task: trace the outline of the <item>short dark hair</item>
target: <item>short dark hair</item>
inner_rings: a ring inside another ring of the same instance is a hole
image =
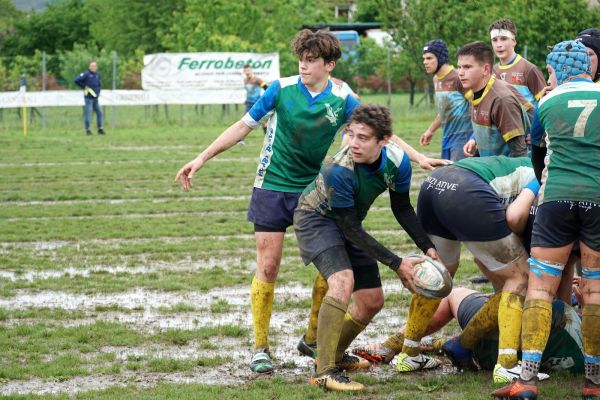
[[[296,35],[292,43],[292,47],[295,54],[301,59],[307,52],[316,58],[322,57],[326,63],[333,61],[337,61],[341,56],[341,48],[339,40],[332,34],[324,30],[319,30],[315,32],[305,28]]]
[[[251,68],[251,65],[249,64],[245,64],[243,67],[244,69],[247,68]]]
[[[460,48],[457,53],[457,58],[463,56],[473,56],[475,60],[481,64],[489,64],[493,66],[494,62],[494,58],[493,51],[489,45],[481,41],[476,41],[465,45]]]
[[[388,108],[384,106],[376,104],[364,104],[356,108],[353,112],[348,122],[348,125],[355,123],[361,123],[370,127],[373,129],[378,140],[382,140],[385,136],[389,136],[393,135],[392,119],[391,114]]]
[[[490,34],[493,29],[501,29],[510,31],[516,37],[517,34],[517,30],[516,26],[512,20],[508,19],[499,19],[491,23],[488,29],[488,34],[489,32]]]

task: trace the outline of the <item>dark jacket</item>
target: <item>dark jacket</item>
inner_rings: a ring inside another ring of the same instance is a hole
[[[101,86],[101,81],[100,76],[96,71],[96,73],[89,71],[84,72],[77,76],[74,82],[83,89],[87,87],[92,89],[85,92],[85,97],[92,98],[98,98],[100,94]]]

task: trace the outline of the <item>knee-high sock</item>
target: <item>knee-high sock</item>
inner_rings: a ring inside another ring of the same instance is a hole
[[[403,347],[404,341],[404,334],[399,332],[388,337],[384,343],[385,346],[393,350],[396,354],[401,352]]]
[[[319,313],[317,335],[317,358],[316,362],[317,368],[317,373],[321,373],[331,368],[335,367],[336,357],[336,353],[343,324],[348,305],[342,303],[330,296],[326,296],[323,300]]]
[[[585,355],[585,378],[597,385],[600,384],[600,305],[592,304],[588,304],[583,307],[582,317],[582,332]]]
[[[407,323],[404,335],[404,341],[402,351],[410,356],[415,356],[419,354],[419,349],[420,341],[425,334],[429,322],[435,313],[441,301],[440,299],[436,299],[428,298],[419,294],[413,294],[412,296]]]
[[[523,356],[521,378],[526,381],[530,381],[536,377],[539,370],[543,351],[547,343],[550,333],[552,313],[552,306],[551,302],[539,299],[529,299],[525,301],[522,318],[522,342]]]
[[[473,349],[477,342],[490,333],[497,329],[498,325],[498,309],[501,296],[501,292],[499,292],[490,297],[489,299],[467,324],[460,336],[460,341],[462,346],[468,349]]]
[[[270,321],[274,296],[274,283],[265,282],[254,277],[251,286],[251,307],[253,318],[254,340],[254,349],[268,348],[268,337]]]
[[[311,308],[307,330],[305,334],[305,342],[316,342],[317,338],[317,332],[318,316],[321,305],[328,289],[328,284],[324,277],[319,273],[318,273],[313,284]]]
[[[505,368],[511,368],[518,364],[517,352],[520,347],[521,335],[521,327],[523,308],[523,303],[524,297],[510,292],[502,291],[498,309],[499,341],[499,346],[498,363]]]
[[[350,345],[355,338],[365,329],[367,325],[357,321],[353,318],[349,312],[346,312],[343,323],[336,352],[336,362],[341,361],[345,351]]]

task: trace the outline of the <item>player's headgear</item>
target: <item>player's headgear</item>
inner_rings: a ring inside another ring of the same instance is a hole
[[[586,29],[579,33],[576,38],[577,41],[581,41],[584,45],[594,51],[600,63],[600,29],[596,29],[590,28],[591,29]],[[600,77],[600,68],[597,68],[596,74],[593,78],[594,81],[597,81]]]
[[[436,40],[431,40],[427,42],[423,48],[423,54],[428,52],[433,54],[437,57],[438,64],[435,72],[436,74],[443,65],[448,63],[448,50],[447,46],[444,41],[439,39],[434,39]]]
[[[547,64],[552,66],[555,72],[558,85],[560,85],[569,78],[583,73],[587,73],[591,75],[591,63],[585,47],[582,43],[572,40],[568,40],[556,44],[548,55],[546,61]]]

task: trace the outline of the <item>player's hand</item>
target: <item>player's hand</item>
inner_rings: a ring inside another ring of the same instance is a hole
[[[553,87],[549,86],[545,86],[542,90],[540,95],[540,99],[547,95],[549,92],[553,90]]]
[[[175,178],[175,181],[179,181],[181,185],[184,190],[189,190],[192,186],[191,181],[193,177],[197,170],[198,170],[203,166],[204,162],[200,159],[196,158],[183,166],[178,172]]]
[[[475,140],[474,139],[470,139],[463,147],[463,151],[466,157],[472,157],[475,153],[477,149],[477,145]]]
[[[426,253],[426,255],[433,259],[441,262],[440,257],[439,259],[439,255],[437,252],[435,248],[430,248]]]
[[[434,170],[436,167],[449,165],[453,163],[451,160],[439,159],[431,158],[423,156],[419,160],[419,164],[422,169],[430,170]]]
[[[421,146],[425,146],[429,145],[431,141],[434,133],[428,130],[421,135],[420,140],[420,144]]]
[[[419,258],[415,258],[411,257],[409,258],[404,258],[400,266],[396,271],[396,273],[400,279],[402,283],[411,293],[415,293],[415,282],[418,278],[415,277],[414,272],[414,265],[421,263],[426,260]]]

